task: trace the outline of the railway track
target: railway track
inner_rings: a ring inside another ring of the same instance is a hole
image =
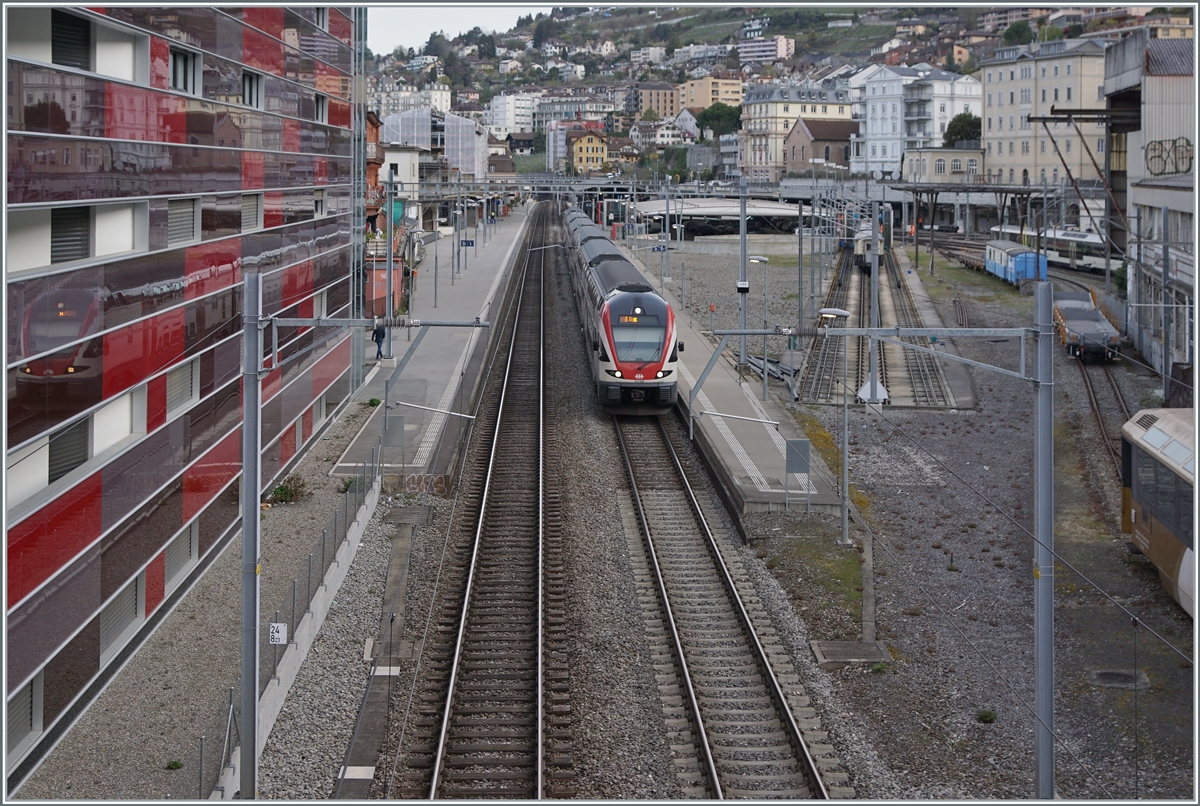
[[[842,347],[839,339],[830,339],[816,336],[810,354],[812,358],[808,361],[796,398],[809,402],[833,402],[841,376],[839,370],[842,359]],[[848,303],[850,289],[846,282],[832,282],[822,307],[845,307]],[[844,278],[852,261],[852,256],[848,250],[841,250],[836,276]]]
[[[684,791],[696,797],[773,799],[828,798],[817,763],[792,710],[815,716],[782,647],[774,644],[768,616],[755,597],[743,598],[704,516],[666,427],[658,417],[613,417],[629,478],[646,560],[673,657],[673,666],[658,666],[679,701],[679,712],[673,742],[687,740],[694,749],[693,759],[680,759],[688,768],[679,772]],[[818,745],[819,753],[832,753],[832,747]]]
[[[929,407],[946,407],[952,405],[941,361],[927,353],[899,348],[914,405]],[[923,323],[908,285],[904,283],[893,255],[887,252],[884,263],[886,270],[886,285],[890,288],[895,324],[903,328],[920,327]],[[904,337],[903,341],[915,345],[928,346],[916,337]]]
[[[490,403],[476,425],[484,456],[465,492],[464,516],[455,524],[453,564],[442,594],[436,641],[422,653],[424,670],[415,724],[409,728],[411,743],[405,750],[406,768],[399,797],[465,799],[566,797],[574,794],[563,784],[572,777],[564,609],[565,596],[557,496],[545,464],[554,423],[543,362],[543,267],[551,250],[526,253],[520,294],[511,320],[507,353],[496,351],[504,371],[489,378]],[[542,205],[533,238],[549,243],[550,205]]]

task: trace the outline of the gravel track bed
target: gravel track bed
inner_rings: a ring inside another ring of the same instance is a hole
[[[235,537],[186,597],[171,612],[21,788],[18,797],[28,799],[68,798],[131,799],[196,798],[198,782],[198,745],[201,734],[207,736],[207,768],[211,771],[223,737],[230,687],[237,685],[240,666],[240,539]],[[340,482],[328,475],[330,467],[362,426],[367,407],[351,402],[292,472],[303,478],[311,495],[293,504],[274,506],[264,514],[260,543],[263,570],[260,586],[261,611],[265,620],[286,602],[290,611],[292,580],[306,568],[308,553],[341,499]],[[181,769],[169,770],[165,766],[174,759],[185,762]],[[271,658],[263,654],[259,664],[269,666]]]
[[[885,671],[856,665],[831,673],[814,669],[809,639],[856,640],[858,624],[828,612],[838,604],[822,588],[804,586],[800,603],[787,591],[801,581],[770,571],[759,558],[748,560],[764,601],[775,603],[776,620],[860,798],[1031,797],[1033,750],[1032,717],[1017,695],[1033,704],[1032,539],[1017,527],[1032,530],[1032,389],[1018,380],[972,369],[979,406],[975,411],[937,412],[885,409],[882,416],[851,409],[851,483],[867,497],[867,517],[878,538],[873,545],[878,634],[894,655]],[[1138,695],[1140,713],[1135,735],[1132,692],[1089,686],[1085,670],[1134,668],[1129,619],[1060,564],[1056,582],[1056,730],[1092,772],[1088,774],[1061,746],[1056,753],[1057,787],[1063,797],[1133,797],[1135,776],[1140,797],[1190,798],[1193,754],[1191,670],[1142,631],[1138,667],[1149,674],[1153,688]],[[1153,568],[1143,558],[1127,556],[1120,531],[1121,488],[1095,424],[1075,361],[1056,348],[1056,549],[1152,628],[1191,654],[1192,621],[1162,591]],[[737,326],[736,258],[687,256],[688,313],[707,329],[709,301],[716,304],[715,327]],[[1021,326],[1032,321],[1032,299],[980,275],[958,274],[952,280],[968,304],[971,326]],[[1159,378],[1127,358],[1113,368],[1130,409],[1160,405]],[[754,538],[803,533],[803,523],[830,530],[837,518],[751,515],[743,521]],[[796,277],[771,267],[771,321],[795,321]],[[978,361],[1015,367],[1017,344],[962,339],[957,344],[960,354]],[[835,438],[840,431],[840,407],[804,406]],[[944,320],[954,322],[947,291],[922,271]],[[761,313],[762,270],[750,265],[749,311]],[[921,449],[925,448],[1016,520],[1005,519]],[[986,708],[997,712],[996,722],[984,725],[976,717]],[[794,604],[806,612],[806,624],[791,623]]]

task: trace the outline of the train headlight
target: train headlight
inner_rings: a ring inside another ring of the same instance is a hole
[[[660,378],[664,377],[664,372],[660,370],[661,371],[657,371],[656,378]]]
[[[77,369],[73,366],[69,366],[65,369],[67,373],[74,373]]]
[[[605,372],[613,377],[619,378],[623,377],[621,371],[617,370],[606,369]]]
[[[22,368],[22,371],[28,374],[32,374],[32,370],[30,366],[26,366]]]

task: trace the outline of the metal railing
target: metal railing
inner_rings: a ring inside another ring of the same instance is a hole
[[[276,608],[262,610],[259,653],[260,669],[258,688],[260,696],[277,673],[279,664],[288,648],[296,644],[295,628],[311,612],[313,599],[322,587],[352,524],[356,521],[374,483],[380,476],[382,437],[371,448],[370,458],[358,464],[353,474],[345,477],[341,500],[319,538],[314,541],[298,576],[293,579]],[[228,703],[206,720],[196,741],[184,757],[173,760],[181,763],[180,774],[165,795],[172,799],[208,799],[218,785],[224,770],[232,767],[232,753],[240,744],[240,692],[238,687],[230,687]],[[271,645],[268,623],[286,623],[288,643],[284,645]],[[227,800],[233,793],[226,793]]]

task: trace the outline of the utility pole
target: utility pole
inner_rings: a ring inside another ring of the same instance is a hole
[[[1169,327],[1169,315],[1171,311],[1171,306],[1168,302],[1170,272],[1169,253],[1170,249],[1169,228],[1169,208],[1165,206],[1161,208],[1162,218],[1161,237],[1162,243],[1162,269],[1161,320],[1163,336],[1162,359],[1163,399],[1163,406],[1167,408],[1169,399],[1171,379],[1171,331]]]
[[[261,273],[246,273],[243,278],[243,383],[242,472],[240,491],[242,529],[241,564],[241,659],[240,786],[242,799],[256,799],[257,767],[259,648],[260,489],[261,463],[260,441],[261,383],[259,368],[262,357],[262,332],[260,328],[262,280]]]
[[[740,209],[739,224],[740,246],[739,277],[737,288],[739,301],[739,329],[743,331],[747,330],[746,323],[746,296],[749,290],[747,275],[747,183],[744,174],[739,178]],[[746,366],[746,335],[740,336],[739,366]]]
[[[871,298],[870,327],[875,328],[880,326],[879,301],[879,201],[872,201],[870,210],[872,231],[871,248]],[[879,403],[879,359],[878,352],[879,346],[876,339],[869,337],[869,372],[870,386],[868,402],[874,404]]]
[[[1034,473],[1035,539],[1034,555],[1035,677],[1035,709],[1038,722],[1035,726],[1035,762],[1036,798],[1054,799],[1054,615],[1053,611],[1054,581],[1054,478],[1053,365],[1054,337],[1052,286],[1051,282],[1038,282],[1035,293],[1037,344],[1036,408]]]
[[[387,195],[386,214],[387,218],[386,225],[386,299],[384,315],[390,317],[395,313],[393,292],[394,256],[393,232],[394,172],[389,168],[385,189]],[[385,357],[389,359],[393,358],[392,345],[392,331],[390,326],[387,330]]]

